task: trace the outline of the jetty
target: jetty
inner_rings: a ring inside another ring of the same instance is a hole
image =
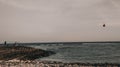
[[[0,46],[0,60],[8,61],[11,60],[15,59],[20,60],[34,60],[40,58],[49,56],[53,54],[55,54],[55,52],[49,51],[44,50],[31,47],[21,46]]]

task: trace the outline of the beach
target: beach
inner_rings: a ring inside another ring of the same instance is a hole
[[[0,67],[120,67],[120,64],[112,63],[67,63],[57,62],[53,61],[55,62],[51,61],[18,61],[20,62],[16,61],[0,61]]]

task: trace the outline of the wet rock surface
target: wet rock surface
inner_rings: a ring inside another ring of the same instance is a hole
[[[20,46],[0,46],[0,60],[10,60],[14,59],[23,60],[35,60],[35,59],[49,56],[55,54],[55,52],[42,50],[43,49],[37,49],[32,47]]]

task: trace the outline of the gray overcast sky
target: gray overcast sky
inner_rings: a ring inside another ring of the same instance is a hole
[[[120,41],[120,0],[0,0],[0,41],[9,41],[28,42],[34,42],[59,41]],[[104,29],[101,25],[105,23],[107,25]]]

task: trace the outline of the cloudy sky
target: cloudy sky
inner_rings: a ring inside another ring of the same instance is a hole
[[[10,41],[27,42],[48,42],[68,41],[113,41],[120,41],[120,0],[0,0],[0,42],[6,41]],[[102,27],[102,24],[106,23],[106,27]]]

